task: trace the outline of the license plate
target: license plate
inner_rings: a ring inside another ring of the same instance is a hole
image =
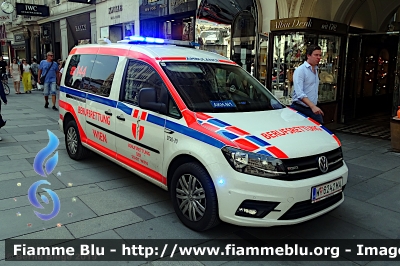
[[[313,187],[312,187],[311,192],[312,198],[311,196],[312,203],[314,203],[334,195],[341,192],[342,190],[342,178],[339,178],[339,179],[332,181],[328,183]]]

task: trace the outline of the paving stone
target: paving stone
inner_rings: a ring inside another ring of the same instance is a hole
[[[137,185],[140,184],[147,184],[151,183],[138,176],[132,173],[132,176],[127,178],[123,178],[114,180],[106,181],[97,183],[97,185],[103,189],[103,190],[107,190],[124,187]]]
[[[17,172],[21,171],[26,170],[32,169],[32,165],[27,161],[24,159],[19,159],[17,160],[12,160],[1,162],[0,163],[0,174],[10,173]]]
[[[374,177],[365,181],[352,186],[356,189],[370,193],[374,194],[378,194],[383,193],[387,190],[399,183],[389,181],[378,177]]]
[[[389,209],[398,213],[400,213],[400,184],[394,186],[383,193],[380,194],[366,201],[369,203],[387,209]]]
[[[377,195],[375,194],[364,191],[356,189],[355,188],[350,186],[351,187],[346,186],[344,193],[345,194],[345,198],[348,197],[362,201],[366,201],[372,198]]]
[[[5,180],[9,180],[14,179],[22,178],[24,177],[22,173],[20,172],[12,172],[14,173],[10,173],[0,174],[0,182]]]
[[[35,182],[44,179],[36,174],[36,176],[33,176],[28,179],[27,178],[23,178],[1,181],[0,184],[0,199],[10,198],[19,197],[17,196],[27,195],[29,187]],[[59,181],[56,177],[50,175],[45,179],[52,185],[43,185],[44,188],[48,188],[52,190],[67,187]],[[21,186],[17,186],[18,183],[21,183]]]
[[[170,200],[165,200],[167,201],[162,201],[147,205],[141,207],[150,213],[154,216],[157,217],[172,213],[174,213],[175,212],[171,202]]]
[[[8,133],[14,133],[12,134],[19,133],[25,133],[27,132],[27,128],[25,127],[23,128],[19,127],[13,128],[9,128],[7,127],[6,129]],[[43,130],[43,126],[30,126],[28,130],[32,132],[39,131],[39,130]],[[54,131],[58,130],[58,126],[56,125],[50,125],[45,128],[48,129],[52,131]]]
[[[82,239],[123,239],[113,230],[108,230],[103,232],[91,235],[86,236],[81,238]]]
[[[28,145],[33,144],[39,144],[39,142],[37,141],[24,141],[20,142],[22,141],[16,142],[18,141],[12,142],[14,141],[6,142],[2,141],[1,146],[3,147],[1,148],[9,147],[13,147],[13,148],[15,147],[22,146],[26,144]],[[5,135],[1,135],[2,137]]]
[[[400,166],[389,171],[383,173],[377,176],[377,178],[381,178],[387,180],[394,181],[392,182],[400,183]]]
[[[0,156],[0,162],[4,162],[5,161],[10,160],[10,158],[8,156],[4,155],[5,156]]]
[[[13,209],[25,206],[27,206],[31,205],[28,198],[27,194],[25,195],[12,198],[2,199],[0,201],[0,211],[5,210]]]
[[[315,240],[333,239],[388,239],[383,235],[379,234],[372,231],[356,225],[343,219],[343,220],[329,214],[320,216],[314,219],[304,222],[305,223],[296,224],[287,228],[288,231],[301,237],[302,238],[307,239],[316,243]],[[345,205],[346,201],[345,202],[337,208],[338,212],[342,210],[347,211],[351,206]],[[327,230],[326,224],[335,224],[335,227],[331,227]],[[309,235],[312,230],[313,234]]]
[[[129,210],[116,213],[102,216],[66,225],[69,230],[75,237],[75,238],[79,238],[93,234],[98,233],[112,229],[117,228],[142,221],[144,220]]]
[[[49,229],[54,228],[60,229],[56,225],[60,223],[64,226],[70,223],[92,218],[96,216],[89,208],[78,199],[75,203],[68,199],[60,199],[60,211],[56,217],[48,221],[44,221],[40,219],[34,214],[34,209],[42,213],[50,213],[53,207],[53,204],[49,197],[49,205],[43,204],[44,210],[39,210],[32,206],[27,206],[10,210],[0,211],[0,239],[22,236],[31,233],[43,231],[43,228]],[[67,216],[70,212],[74,213],[72,217]],[[21,213],[21,217],[16,215],[17,211]],[[30,222],[31,227],[26,226]],[[12,226],[8,225],[12,224]]]
[[[56,192],[59,198],[72,198],[72,197],[85,195],[99,192],[104,191],[95,184],[76,186],[72,185],[74,186],[60,189],[53,189],[54,192]],[[42,192],[38,193],[42,195]],[[47,192],[43,192],[44,195]]]
[[[46,227],[42,228],[42,230],[32,233],[24,234],[24,235],[13,238],[14,239],[74,239],[73,235],[69,232],[65,226],[58,227],[55,225],[51,225],[51,227],[47,228]]]
[[[93,211],[99,215],[102,215],[132,208],[153,203],[164,200],[168,197],[167,193],[163,191],[159,188],[150,183],[147,185],[141,185],[129,187],[110,190],[93,194],[80,196],[83,202],[89,206]]]
[[[343,151],[343,155],[345,160],[346,161],[363,156],[372,152],[370,151],[363,150],[357,149],[351,149],[347,151]]]
[[[21,154],[28,153],[28,151],[21,146],[14,146],[12,147],[2,146],[0,150],[0,156],[7,156],[17,154]]]
[[[383,171],[372,169],[367,167],[361,166],[346,162],[347,165],[349,169],[348,183],[347,183],[346,187],[349,187],[359,183],[367,180],[383,173]]]
[[[398,222],[400,219],[400,213],[393,211],[368,203],[362,202],[358,200],[347,197],[345,200],[345,205],[330,212],[330,215],[352,224],[356,225],[363,228],[371,231],[375,233],[391,239],[396,239],[400,238],[400,232],[398,229]],[[331,230],[332,228],[328,229]]]
[[[354,159],[347,161],[349,163],[361,166],[368,167],[372,169],[383,171],[387,171],[400,166],[400,159],[398,158],[394,158],[393,156],[382,154],[370,154],[368,155],[362,156],[355,159]]]
[[[90,184],[108,180],[119,179],[132,174],[124,169],[120,167],[111,168],[109,167],[100,167],[98,168],[87,169],[70,171],[62,173],[62,177],[61,181],[66,185],[68,183],[72,183],[78,185]]]
[[[25,159],[29,158],[33,158],[38,154],[36,153],[22,153],[24,154],[10,155],[8,156],[10,160]]]
[[[132,208],[131,211],[143,220],[147,220],[155,218],[155,216],[154,216],[141,207],[134,207],[136,208]]]
[[[179,219],[175,214],[169,214],[146,221],[130,225],[116,229],[115,230],[119,235],[124,236],[124,239],[188,239],[193,240],[193,245],[197,245],[206,242],[205,240],[221,237],[232,233],[232,227],[228,227],[223,224],[204,232],[197,232],[190,229],[183,225]]]

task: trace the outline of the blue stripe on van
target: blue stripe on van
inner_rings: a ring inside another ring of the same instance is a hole
[[[330,130],[325,127],[321,125],[320,127],[324,130],[331,135],[333,135],[333,134]]]
[[[163,127],[165,126],[165,119],[152,115],[153,114],[148,114],[147,117],[146,121]]]
[[[192,129],[186,126],[181,125],[171,121],[167,120],[166,123],[166,128],[167,128],[193,138],[200,141],[208,144],[215,147],[220,148],[226,146],[224,143],[209,136],[205,134]]]
[[[109,99],[95,95],[88,93],[87,96],[87,100],[92,100],[92,101],[112,107],[116,108],[117,104],[117,101]]]
[[[79,97],[87,99],[86,98],[87,93],[86,92],[82,92],[82,91],[69,88],[62,86],[60,86],[60,91],[69,94]]]
[[[224,147],[225,145],[224,143],[209,136],[203,133],[197,131],[190,128],[171,121],[160,118],[149,113],[146,120],[151,123],[155,124],[159,126],[164,126],[165,122],[165,127],[172,130],[200,141],[208,144],[215,147],[220,148]],[[59,91],[66,93],[76,96],[84,98],[112,107],[117,108],[130,115],[132,114],[132,109],[124,104],[119,102],[112,100],[108,99],[77,90],[61,86]],[[216,123],[221,124],[224,122],[214,119]]]
[[[119,109],[125,113],[129,115],[133,114],[132,113],[133,108],[131,108],[124,104],[120,102],[118,102],[117,107]]]

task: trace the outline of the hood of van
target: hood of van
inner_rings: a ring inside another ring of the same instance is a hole
[[[322,126],[314,123],[307,118],[288,108],[278,110],[255,112],[233,113],[207,113],[211,118],[201,122],[206,129],[214,128],[216,132],[225,138],[236,143],[245,144],[240,147],[249,147],[248,151],[272,150],[281,151],[289,158],[294,158],[312,155],[330,151],[339,147],[339,143],[334,135]],[[255,149],[258,145],[259,149]]]

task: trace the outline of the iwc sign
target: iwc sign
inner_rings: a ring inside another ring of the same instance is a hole
[[[49,7],[47,6],[42,5],[24,4],[20,3],[16,3],[16,10],[17,15],[24,15],[33,16],[48,17],[49,15]]]

